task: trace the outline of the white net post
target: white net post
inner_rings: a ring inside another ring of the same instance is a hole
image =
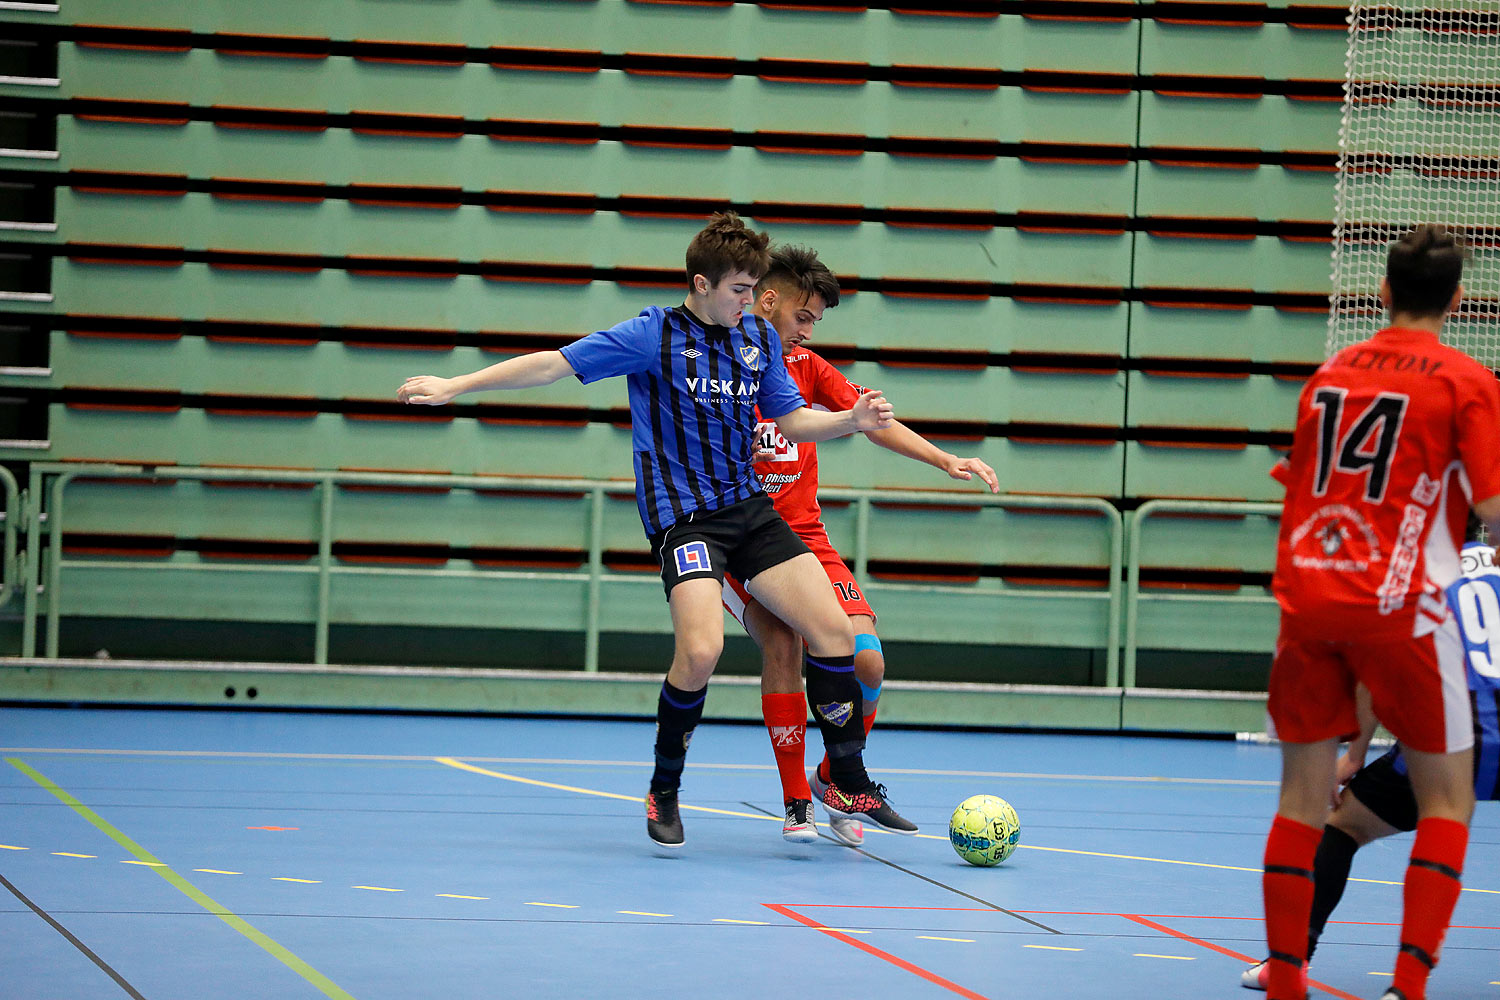
[[[1444,327],[1444,340],[1492,368],[1500,370],[1500,1],[1488,0],[1352,0],[1350,16],[1344,113],[1341,127],[1334,221],[1333,276],[1327,344],[1329,353],[1367,337],[1383,323],[1378,291],[1389,244],[1417,224],[1441,224],[1463,236],[1472,255],[1464,270],[1465,302]]]

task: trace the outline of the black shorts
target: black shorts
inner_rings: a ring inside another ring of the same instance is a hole
[[[748,581],[763,571],[810,550],[785,522],[764,494],[758,495],[708,513],[697,512],[650,537],[652,556],[660,563],[664,589],[668,596],[678,581],[710,575],[722,585],[726,570],[742,581]]]
[[[1392,747],[1387,753],[1359,770],[1346,787],[1359,801],[1384,822],[1400,831],[1409,832],[1416,828],[1418,818],[1416,801],[1408,775],[1396,769],[1395,763],[1399,747]]]

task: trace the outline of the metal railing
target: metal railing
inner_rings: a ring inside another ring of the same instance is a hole
[[[45,657],[58,657],[63,603],[63,547],[67,486],[81,479],[187,480],[311,484],[321,492],[314,564],[297,567],[235,564],[235,571],[316,574],[314,663],[328,663],[331,580],[340,573],[332,554],[335,489],[341,485],[584,493],[589,496],[587,566],[583,571],[549,573],[549,579],[571,579],[586,583],[584,671],[598,671],[602,590],[604,582],[604,503],[607,495],[634,495],[631,482],[540,477],[470,476],[440,474],[216,468],[89,463],[37,463],[32,463],[30,485],[21,502],[27,547],[19,558],[19,572],[7,556],[6,585],[18,577],[23,588],[22,656],[35,657],[40,623]],[[974,492],[828,488],[819,491],[823,499],[853,502],[855,506],[854,572],[864,585],[869,561],[870,510],[872,503],[1063,510],[1098,514],[1108,531],[1109,565],[1106,629],[1100,645],[1106,650],[1106,687],[1120,684],[1120,643],[1124,538],[1124,520],[1113,504],[1099,498],[980,494]],[[15,551],[15,526],[8,516],[5,527],[6,553]],[[7,513],[18,508],[13,476],[7,486]],[[417,577],[433,570],[391,569],[380,572]],[[137,564],[140,569],[162,571],[184,568],[167,564]],[[45,582],[40,555],[46,544]]]
[[[19,561],[21,557],[18,540],[25,526],[24,501],[19,490],[17,480],[7,467],[0,466],[0,486],[4,492],[3,538],[0,542],[0,575],[0,607],[8,602],[20,584],[22,573]]]
[[[1139,625],[1142,524],[1151,516],[1161,513],[1225,515],[1278,515],[1282,509],[1281,503],[1260,502],[1159,499],[1145,502],[1130,515],[1126,531],[1127,539],[1126,565],[1127,577],[1124,589],[1124,625],[1122,683],[1127,688],[1136,687],[1137,649]],[[1200,594],[1155,594],[1149,600],[1164,602],[1202,602],[1207,598]],[[1266,602],[1271,598],[1237,597],[1219,600]]]

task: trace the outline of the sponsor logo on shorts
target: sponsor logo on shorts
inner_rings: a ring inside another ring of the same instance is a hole
[[[838,702],[816,705],[817,715],[834,726],[842,726],[849,722],[853,715],[853,702]]]
[[[798,726],[775,726],[770,729],[773,746],[780,748],[793,747],[802,745],[804,741],[804,727]]]
[[[1360,512],[1343,504],[1329,504],[1320,508],[1300,524],[1290,537],[1293,564],[1299,568],[1354,573],[1366,573],[1372,564],[1380,562],[1383,558],[1378,537]]]
[[[698,572],[711,572],[710,559],[706,543],[700,540],[695,540],[676,547],[673,551],[677,573],[680,576]]]

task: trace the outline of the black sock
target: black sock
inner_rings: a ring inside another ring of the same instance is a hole
[[[1340,900],[1347,884],[1353,857],[1359,846],[1349,834],[1331,825],[1326,825],[1314,859],[1314,893],[1310,916],[1308,955],[1310,959],[1328,919]]]
[[[650,785],[652,791],[674,790],[679,787],[686,754],[695,728],[701,719],[706,695],[706,687],[693,692],[682,691],[664,680],[658,703],[655,749],[655,768]]]
[[[868,782],[862,759],[865,737],[863,725],[863,696],[854,672],[854,656],[830,657],[815,657],[808,653],[805,657],[807,698],[828,753],[830,779],[841,786],[859,787]]]

